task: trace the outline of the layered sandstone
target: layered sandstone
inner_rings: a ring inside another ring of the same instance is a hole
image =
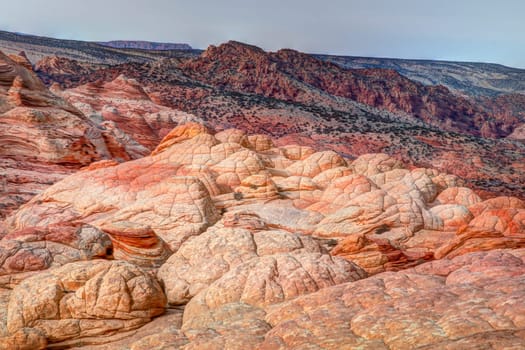
[[[8,213],[52,183],[79,168],[104,157],[104,143],[99,134],[95,132],[96,126],[83,116],[81,112],[63,100],[50,93],[34,73],[24,65],[0,53],[0,217]]]
[[[241,130],[229,129],[216,133],[201,124],[188,123],[171,130],[149,156],[123,163],[100,161],[58,182],[11,214],[0,226],[0,288],[0,301],[8,312],[0,315],[0,338],[7,347],[34,348],[92,345],[94,349],[166,347],[189,349],[281,349],[314,346],[337,349],[342,346],[380,348],[404,348],[479,345],[486,339],[513,347],[523,341],[520,308],[515,305],[524,292],[522,282],[525,252],[525,204],[516,197],[499,197],[484,201],[455,177],[428,168],[408,168],[387,154],[367,154],[352,160],[332,151],[316,152],[308,147],[293,145],[279,147],[266,137],[248,135]],[[176,308],[143,328],[133,331],[164,312],[165,308]]]
[[[291,50],[282,50],[272,53],[236,41],[207,49],[200,57],[164,58],[149,62],[129,62],[115,65],[93,64],[61,58],[43,59],[40,75],[49,86],[54,82],[67,89],[52,89],[98,122],[102,121],[104,129],[122,142],[124,150],[110,144],[109,149],[125,161],[127,153],[132,159],[145,155],[177,122],[201,119],[219,130],[235,127],[252,133],[273,135],[278,145],[301,143],[319,150],[331,149],[354,158],[367,153],[386,153],[405,163],[438,169],[461,177],[484,198],[505,194],[523,198],[525,191],[522,179],[525,173],[523,165],[524,144],[519,141],[523,123],[523,97],[518,93],[479,101],[439,86],[429,86],[413,81],[390,69],[346,69],[315,56],[304,54]]]
[[[56,88],[54,92],[74,105],[93,120],[99,122],[104,128],[113,130],[125,145],[126,151],[132,156],[124,160],[139,158],[146,155],[157,146],[164,136],[181,122],[200,121],[200,119],[190,114],[159,105],[153,102],[145,90],[136,80],[121,74],[111,81],[107,82],[102,81],[92,82],[76,88],[67,90]]]

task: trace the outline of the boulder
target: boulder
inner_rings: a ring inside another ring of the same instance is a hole
[[[294,234],[278,230],[267,230],[252,232],[245,228],[218,228],[212,227],[202,234],[188,241],[174,254],[168,260],[159,270],[158,274],[159,280],[163,283],[170,304],[184,304],[201,291],[238,265],[257,257],[282,253],[309,253],[321,252],[322,248],[311,237]]]
[[[150,321],[154,317],[163,313],[166,302],[164,293],[156,280],[139,268],[127,262],[96,260],[95,261],[70,263],[59,268],[50,270],[25,280],[13,290],[8,306],[7,327],[10,337],[22,331],[26,334],[32,329],[43,335],[48,342],[52,343],[74,338],[100,335],[137,328]],[[33,338],[27,336],[28,341]]]
[[[312,178],[326,170],[343,166],[347,165],[345,160],[340,156],[336,153],[332,151],[326,151],[322,152],[319,152],[312,154],[306,158],[298,161],[291,165],[286,169],[289,174],[299,176],[304,176]]]

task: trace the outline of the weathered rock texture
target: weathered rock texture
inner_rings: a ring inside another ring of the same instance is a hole
[[[0,299],[7,311],[0,315],[0,334],[4,344],[26,348],[90,346],[116,348],[246,349],[329,348],[354,347],[396,349],[477,346],[486,341],[512,347],[523,341],[522,311],[517,302],[524,294],[525,203],[514,197],[498,197],[484,201],[456,177],[428,168],[408,168],[387,154],[371,153],[352,160],[332,151],[317,152],[309,147],[293,145],[278,148],[270,138],[230,128],[217,133],[200,124],[188,123],[170,130],[149,156],[119,164],[114,161],[99,161],[55,184],[8,216],[0,225],[0,288]],[[132,331],[164,312],[165,307],[184,308],[153,321],[151,326]]]
[[[77,169],[103,157],[102,150],[104,143],[96,131],[96,127],[75,108],[51,93],[31,70],[0,52],[0,218],[11,211],[43,189]]]
[[[73,89],[63,90],[57,87],[53,89],[55,93],[71,103],[92,120],[98,123],[108,133],[112,132],[124,147],[121,158],[125,160],[135,159],[146,155],[159,144],[160,140],[170,131],[181,122],[200,121],[200,119],[190,114],[178,111],[159,105],[152,101],[141,85],[134,79],[128,78],[123,73],[110,82],[94,82]]]
[[[125,262],[98,261],[72,263],[27,279],[15,288],[11,294],[8,306],[6,327],[7,335],[2,339],[4,344],[26,345],[17,341],[25,338],[31,347],[36,340],[42,344],[89,336],[103,335],[113,332],[129,330],[143,325],[153,317],[163,313],[166,299],[157,281],[135,266]]]
[[[182,245],[180,249],[168,259],[159,271],[159,279],[163,282],[170,304],[184,304],[199,292],[205,289],[213,282],[238,265],[258,257],[280,253],[303,253],[307,252],[314,253],[323,251],[318,243],[310,237],[291,233],[281,230],[266,230],[253,232],[245,228],[218,228],[212,227],[204,233]]]
[[[520,349],[525,342],[522,300],[524,292],[523,286],[525,275],[525,250],[518,249],[471,253],[459,257],[431,262],[399,272],[387,272],[356,281],[343,283],[280,303],[254,306],[244,302],[231,302],[195,313],[186,311],[182,325],[175,314],[162,316],[134,334],[112,344],[91,347],[91,349],[258,349],[339,349],[343,348],[388,349],[479,349]]]
[[[259,349],[287,349],[291,348],[338,349],[344,346],[351,348],[400,349],[437,349],[488,348],[493,349],[520,348],[525,342],[523,308],[519,302],[525,291],[522,285],[525,274],[524,249],[516,251],[496,251],[470,254],[450,260],[443,260],[422,265],[416,268],[396,273],[385,273],[356,282],[343,284],[320,291],[271,308],[265,319],[272,327],[261,344],[253,348]]]
[[[243,132],[231,129],[214,135],[201,125],[189,123],[176,128],[168,134],[150,156],[121,164],[107,163],[92,166],[51,187],[4,221],[3,232],[8,235],[31,228],[42,230],[50,225],[66,225],[73,227],[90,224],[109,234],[117,257],[158,266],[192,236],[199,235],[218,220],[223,211],[222,226],[242,227],[255,237],[255,231],[279,229],[292,234],[297,232],[325,239],[334,239],[337,244],[332,253],[356,262],[371,273],[405,268],[434,258],[436,252],[441,257],[454,251],[484,250],[494,248],[517,247],[523,245],[522,223],[524,210],[517,199],[508,198],[494,199],[484,202],[468,188],[458,186],[454,178],[430,169],[403,169],[400,162],[384,154],[366,154],[351,162],[331,151],[301,154],[302,150],[296,149],[253,145]]]
[[[219,130],[235,127],[254,133],[270,134],[276,138],[275,144],[304,143],[318,150],[332,149],[354,157],[371,152],[389,153],[405,163],[434,168],[453,173],[467,180],[468,186],[483,191],[481,196],[512,195],[525,199],[523,156],[525,149],[521,136],[525,122],[525,106],[521,84],[523,72],[505,67],[482,64],[472,72],[473,64],[420,62],[409,62],[410,69],[398,62],[385,64],[385,70],[369,67],[383,67],[382,60],[357,64],[361,69],[345,69],[348,58],[321,57],[288,50],[266,52],[254,46],[233,42],[210,48],[197,57],[198,52],[151,52],[113,49],[109,52],[89,42],[89,53],[83,50],[72,57],[66,47],[72,43],[61,43],[61,54],[66,57],[47,57],[36,64],[39,75],[53,89],[123,142],[127,151],[134,158],[144,153],[178,121],[201,118]],[[482,85],[488,87],[488,96],[476,99],[468,96],[471,86],[465,86],[464,81],[473,83],[485,75]],[[414,81],[406,77],[412,69],[427,71],[423,66],[436,64],[433,77]],[[49,54],[48,47],[31,45],[32,55],[38,48]],[[461,82],[458,96],[454,82],[458,78]],[[505,82],[510,73],[512,83]],[[98,57],[91,57],[92,52],[98,52]],[[109,146],[115,153],[118,147]],[[496,71],[480,73],[484,69]]]
[[[278,303],[334,285],[366,278],[366,273],[359,267],[341,258],[315,253],[302,253],[300,254],[279,254],[261,257],[239,265],[224,275],[190,301],[186,307],[184,315],[184,323],[189,322],[192,318],[200,316],[225,304],[240,302],[255,306],[262,307]]]
[[[112,258],[113,246],[109,236],[96,228],[88,225],[77,228],[70,226],[50,225],[46,227],[32,227],[10,233],[0,240],[0,286],[12,287],[25,278],[46,269],[61,266],[70,262],[100,258]]]
[[[95,161],[110,159],[121,161],[139,158],[148,154],[172,128],[183,122],[199,119],[192,115],[154,104],[137,81],[121,76],[106,84],[90,84],[78,92],[74,90],[66,92],[56,87],[50,92],[31,69],[31,64],[25,56],[5,55],[0,52],[0,219],[55,182]],[[76,62],[56,57],[45,62],[47,69],[58,70],[65,74],[86,74],[90,72]],[[40,69],[42,65],[37,65],[35,69]]]
[[[292,50],[270,53],[235,41],[206,50],[200,57],[104,48],[93,43],[63,42],[60,50],[70,57],[46,57],[34,68],[50,87],[50,91],[37,79],[25,54],[0,57],[0,349],[22,349],[88,347],[95,349],[334,349],[349,348],[406,349],[523,348],[525,329],[523,324],[525,212],[524,196],[524,99],[520,93],[474,99],[452,93],[447,88],[417,83],[389,69],[347,69]],[[49,46],[34,44],[34,37],[24,36],[31,57]]]

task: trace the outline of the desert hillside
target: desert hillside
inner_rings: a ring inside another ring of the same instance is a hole
[[[415,167],[430,167],[457,175],[484,197],[506,194],[524,198],[524,154],[523,131],[525,123],[524,95],[517,93],[495,97],[483,97],[483,102],[468,96],[459,95],[442,86],[429,86],[413,81],[390,69],[345,69],[338,66],[292,50],[269,53],[256,47],[236,42],[231,42],[215,47],[211,47],[196,58],[166,58],[152,62],[133,62],[103,67],[96,65],[87,66],[68,59],[46,58],[35,65],[36,72],[49,85],[55,84],[53,91],[89,115],[107,115],[106,109],[117,108],[121,117],[130,118],[134,111],[126,107],[127,101],[113,99],[106,103],[105,93],[111,95],[118,84],[112,82],[123,77],[134,79],[152,101],[160,105],[194,115],[218,130],[235,127],[249,132],[266,134],[276,139],[277,143],[303,142],[319,150],[334,150],[352,159],[365,153],[383,152]],[[89,96],[94,90],[100,101]],[[130,94],[126,99],[138,99]]]
[[[311,55],[288,49],[270,52],[234,40],[202,51],[130,41],[108,46],[0,32],[0,111],[0,350],[65,349],[103,350],[206,349],[253,350],[294,349],[520,349],[525,345],[525,151],[525,104],[518,70],[479,64],[380,60]],[[496,73],[502,80],[486,85]],[[464,78],[449,81],[451,75]]]

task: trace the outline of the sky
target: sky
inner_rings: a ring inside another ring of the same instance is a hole
[[[215,45],[231,40],[246,42],[273,51],[282,48],[293,48],[304,52],[362,56],[454,60],[499,63],[525,69],[525,0],[286,0],[191,0],[0,0],[0,29],[66,39],[101,41],[124,39],[187,43],[194,47],[203,49],[211,44]]]

